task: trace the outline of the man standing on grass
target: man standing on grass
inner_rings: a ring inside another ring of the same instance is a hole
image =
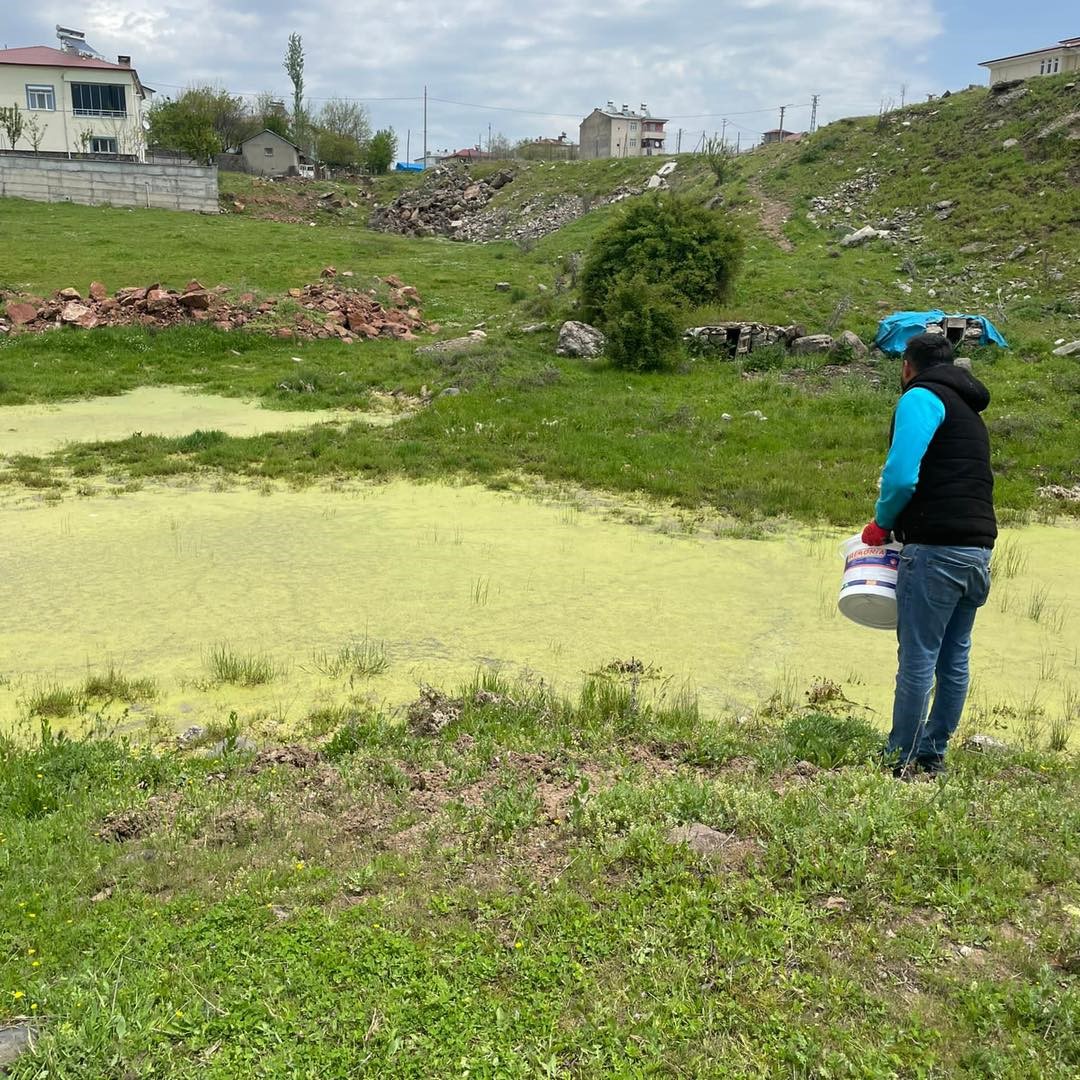
[[[968,690],[971,635],[977,609],[985,603],[990,588],[989,561],[997,534],[988,432],[979,414],[989,405],[990,391],[967,371],[953,365],[953,348],[943,334],[923,334],[911,340],[904,351],[901,379],[903,392],[894,414],[890,448],[882,474],[874,520],[863,529],[862,541],[874,546],[888,542],[890,531],[902,544],[897,586],[899,661],[891,729],[886,752],[898,778],[920,770],[942,776],[946,747],[959,722]],[[927,719],[927,705],[934,686],[934,700]]]

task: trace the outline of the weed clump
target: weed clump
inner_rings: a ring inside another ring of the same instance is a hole
[[[130,678],[114,665],[110,664],[104,672],[88,674],[83,686],[83,695],[89,699],[114,700],[128,702],[156,700],[158,693],[158,685],[152,677]]]
[[[206,665],[214,679],[220,683],[250,687],[267,684],[282,673],[278,666],[269,656],[262,654],[241,655],[237,653],[226,643],[220,643],[211,647],[206,658]]]

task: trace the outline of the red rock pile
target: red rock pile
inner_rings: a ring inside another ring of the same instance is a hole
[[[228,286],[207,288],[194,279],[182,290],[163,289],[159,284],[118,289],[111,297],[102,282],[92,282],[85,297],[73,288],[64,288],[48,299],[0,293],[7,314],[0,316],[0,333],[39,332],[64,327],[91,329],[104,326],[145,326],[158,328],[191,323],[208,323],[221,330],[248,329],[284,338],[319,339],[337,338],[350,344],[358,338],[390,337],[415,341],[417,331],[437,332],[438,326],[423,323],[419,292],[392,275],[382,280],[389,290],[384,303],[375,289],[361,290],[336,284],[337,270],[327,266],[320,282],[290,289],[284,297],[260,299],[248,291],[233,297]]]

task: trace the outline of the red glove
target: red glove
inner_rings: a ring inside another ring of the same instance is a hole
[[[890,535],[890,530],[883,529],[873,520],[864,527],[861,536],[862,542],[869,546],[878,547],[884,546],[888,543]]]

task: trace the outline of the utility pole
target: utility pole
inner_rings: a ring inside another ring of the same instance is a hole
[[[428,161],[428,127],[427,104],[427,86],[425,84],[423,92],[423,165],[426,170]]]
[[[411,162],[411,129],[407,129],[407,146],[405,160],[407,164]]]
[[[741,151],[741,129],[737,135],[737,139],[736,156],[738,156]]]
[[[681,145],[682,133],[683,129],[679,127],[677,134],[676,154],[681,153]]]
[[[812,95],[812,110],[809,130],[812,135],[817,129],[817,112],[820,95],[816,93]]]
[[[722,121],[721,139],[721,143],[722,147],[726,147],[726,128],[728,124],[728,121],[725,117]]]
[[[492,126],[489,121],[488,128],[488,153],[490,157],[492,150]]]
[[[900,88],[901,94],[901,102],[900,107],[902,110],[905,106],[906,99],[907,83],[902,83]]]
[[[786,110],[795,106],[791,104],[780,106],[780,124],[779,126],[780,138],[781,143],[784,137],[784,121]]]

